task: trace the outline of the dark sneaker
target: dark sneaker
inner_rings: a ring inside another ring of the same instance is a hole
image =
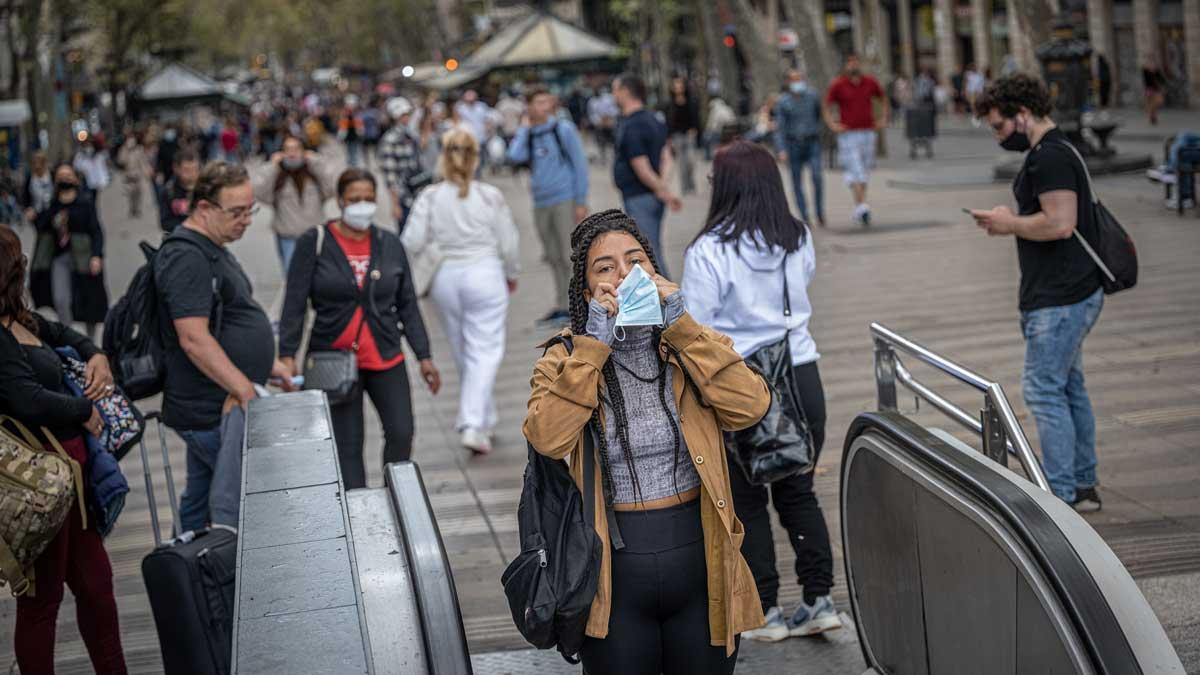
[[[1100,511],[1102,507],[1102,501],[1095,487],[1090,487],[1086,488],[1077,488],[1075,497],[1070,505],[1078,512],[1093,512]]]

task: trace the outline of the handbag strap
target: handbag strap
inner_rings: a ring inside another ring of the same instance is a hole
[[[1079,242],[1107,279],[1112,283],[1116,283],[1116,277],[1079,231],[1078,222],[1072,233],[1075,238]],[[1082,156],[1074,146],[1069,143],[1061,142],[1057,144],[1064,146],[1074,154],[1082,167],[1087,182],[1089,193],[1093,206],[1093,218],[1095,207],[1101,204],[1094,189],[1091,176],[1085,161]]]
[[[55,436],[45,427],[40,428],[52,448],[49,450],[37,439],[36,435],[17,419],[7,415],[0,415],[0,423],[9,422],[21,433],[31,450],[45,453],[52,452],[62,457],[67,463],[72,472],[72,476],[82,520],[81,528],[87,530],[87,517],[84,482],[81,465],[67,454]],[[6,435],[12,435],[2,432]]]
[[[11,592],[14,597],[20,596],[28,592],[32,587],[32,581],[25,575],[24,570],[5,540],[0,536],[0,571],[11,588]]]

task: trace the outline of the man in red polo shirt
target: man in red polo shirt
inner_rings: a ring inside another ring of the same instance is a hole
[[[855,204],[852,220],[855,225],[870,226],[870,209],[866,202],[867,185],[875,157],[876,131],[885,127],[890,116],[889,102],[878,81],[862,72],[860,58],[852,52],[846,58],[843,74],[835,79],[830,85],[822,105],[822,114],[828,127],[838,135],[839,160],[842,167],[844,180],[851,190]],[[873,100],[880,99],[881,109],[878,119],[874,113]],[[836,120],[833,113],[834,104],[838,111]]]

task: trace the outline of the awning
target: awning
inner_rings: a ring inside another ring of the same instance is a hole
[[[170,63],[143,82],[136,92],[136,99],[144,104],[157,105],[182,104],[221,99],[248,106],[249,101],[226,84],[221,83],[181,63]]]

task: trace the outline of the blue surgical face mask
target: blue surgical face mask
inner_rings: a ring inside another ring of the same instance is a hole
[[[789,88],[791,92],[799,94],[807,91],[807,83],[804,81],[797,81],[789,83]]]
[[[625,339],[624,326],[658,326],[664,323],[662,308],[658,295],[657,287],[648,273],[639,265],[635,265],[617,289],[618,301],[618,311],[614,326],[614,336],[620,341]],[[623,329],[618,333],[617,328]]]

